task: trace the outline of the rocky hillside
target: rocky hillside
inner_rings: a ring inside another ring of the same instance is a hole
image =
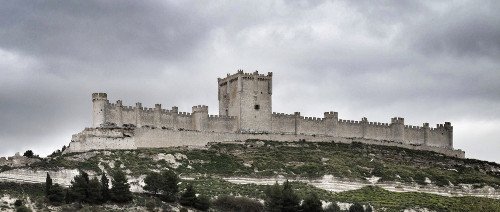
[[[213,198],[222,194],[228,194],[263,199],[265,190],[269,185],[289,179],[300,197],[305,197],[308,193],[315,192],[326,204],[333,202],[347,204],[355,202],[372,205],[376,210],[397,211],[404,209],[467,211],[500,211],[500,164],[476,160],[451,158],[436,153],[411,150],[395,147],[360,144],[294,142],[288,143],[268,141],[248,141],[229,143],[214,143],[204,148],[176,148],[105,151],[66,154],[56,153],[42,160],[23,167],[1,167],[0,180],[21,183],[44,183],[46,172],[50,172],[56,182],[67,186],[80,168],[96,176],[103,172],[108,173],[118,167],[126,172],[134,192],[139,195],[143,192],[144,178],[149,171],[173,170],[181,177],[182,181],[192,183],[199,193]],[[4,189],[0,194],[15,196],[20,194]]]

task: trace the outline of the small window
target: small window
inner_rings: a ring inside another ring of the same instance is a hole
[[[255,110],[259,110],[260,109],[260,105],[255,105],[254,108]]]

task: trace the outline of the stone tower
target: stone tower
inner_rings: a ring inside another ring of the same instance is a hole
[[[92,95],[93,109],[93,127],[98,127],[102,126],[105,122],[106,106],[108,102],[106,93],[93,93]]]
[[[225,79],[218,78],[218,89],[219,111],[219,115],[230,116],[234,116],[238,117],[238,131],[243,132],[267,132],[271,131],[272,99],[272,72],[270,72],[266,75],[260,74],[256,71],[253,73],[245,73],[241,70],[238,70],[237,74],[229,75],[229,73]]]

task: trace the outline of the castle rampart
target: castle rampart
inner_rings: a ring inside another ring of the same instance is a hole
[[[453,127],[449,121],[442,124],[437,124],[436,128],[431,128],[427,122],[420,126],[405,125],[405,118],[397,117],[391,118],[390,123],[370,122],[366,117],[359,120],[351,120],[339,119],[339,113],[334,111],[326,112],[322,118],[301,116],[300,112],[289,114],[272,112],[272,73],[270,72],[266,75],[256,72],[248,74],[239,69],[236,74],[230,75],[222,79],[218,78],[219,115],[209,115],[208,106],[202,105],[193,106],[191,112],[179,112],[177,107],[173,107],[169,110],[163,109],[161,104],[155,104],[153,108],[145,108],[139,102],[132,106],[124,106],[121,100],[110,104],[106,93],[92,93],[93,111],[93,128],[98,130],[85,130],[93,135],[82,133],[73,136],[74,141],[85,141],[99,142],[105,138],[114,142],[124,133],[119,130],[113,134],[104,134],[97,129],[108,128],[124,129],[129,128],[136,129],[135,137],[139,131],[143,137],[148,138],[148,129],[172,130],[176,132],[191,132],[209,133],[222,141],[244,138],[256,138],[250,135],[268,135],[275,140],[304,137],[309,139],[318,137],[322,141],[337,138],[362,139],[402,145],[417,146],[426,149],[447,149],[453,152]],[[121,148],[131,148],[139,144],[113,144],[108,146],[117,145]],[[140,140],[140,147],[147,147],[147,140]],[[168,141],[167,137],[153,137],[154,139]],[[137,139],[131,139],[137,143]],[[160,131],[150,131],[156,133]],[[175,136],[180,136],[175,132]]]

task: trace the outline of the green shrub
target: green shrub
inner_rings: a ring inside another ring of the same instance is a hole
[[[321,201],[316,194],[317,193],[311,193],[311,194],[307,196],[307,197],[303,202],[301,206],[301,210],[303,211],[314,212],[321,212],[323,211],[322,207],[322,203]]]
[[[341,210],[339,206],[338,207],[337,203],[333,202],[327,206],[324,211],[325,212],[340,212]]]
[[[213,202],[213,206],[217,211],[228,212],[236,211],[243,212],[260,212],[264,210],[264,208],[263,204],[258,201],[245,197],[224,196],[220,196]]]
[[[16,208],[16,212],[32,212],[32,210],[23,205],[21,206]]]
[[[349,208],[349,212],[364,212],[364,210],[363,205],[360,204],[356,202],[357,203],[352,204]]]
[[[186,190],[181,196],[179,201],[181,205],[186,206],[191,206],[191,207],[195,205],[196,201],[196,193],[192,185],[193,184],[189,184]]]

